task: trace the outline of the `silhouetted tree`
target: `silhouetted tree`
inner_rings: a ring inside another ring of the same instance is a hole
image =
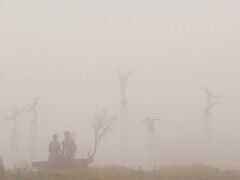
[[[97,113],[96,113],[94,118],[91,122],[92,128],[93,126],[94,134],[94,149],[91,155],[90,152],[88,156],[90,160],[92,158],[95,156],[97,149],[98,146],[102,139],[106,137],[108,133],[113,133],[115,130],[114,121],[115,123],[116,118],[115,116],[111,117],[109,116],[107,111],[105,110],[101,111],[103,112]]]

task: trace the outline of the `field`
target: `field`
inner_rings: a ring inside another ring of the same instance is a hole
[[[128,169],[123,167],[117,166],[92,167],[86,169],[72,170],[45,170],[33,171],[9,172],[11,171],[6,172],[4,180],[240,180],[240,171],[222,170],[215,168],[207,166],[201,165],[192,165],[190,166],[177,166],[163,167],[158,170],[152,171],[144,171],[140,169]]]

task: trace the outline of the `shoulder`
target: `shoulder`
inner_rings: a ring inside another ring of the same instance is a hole
[[[62,145],[63,144],[67,143],[67,139],[65,139],[62,141]]]
[[[74,144],[75,144],[74,138],[73,140],[71,137],[70,142]]]
[[[53,143],[53,142],[52,140],[49,144],[50,147]]]

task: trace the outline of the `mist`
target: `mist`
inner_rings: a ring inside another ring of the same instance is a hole
[[[203,87],[207,86],[215,94],[224,96],[218,102],[212,113],[213,119],[213,141],[215,165],[222,168],[240,169],[239,152],[240,152],[239,111],[240,101],[238,77],[240,77],[239,65],[240,18],[239,8],[240,3],[236,1],[204,1],[193,2],[188,0],[178,1],[141,1],[109,0],[95,1],[57,0],[27,1],[1,0],[0,5],[0,112],[1,116],[0,137],[0,153],[8,163],[10,156],[9,152],[10,142],[10,135],[13,123],[7,121],[2,117],[10,115],[12,107],[25,107],[33,102],[33,98],[41,95],[37,109],[38,113],[37,117],[39,138],[38,147],[38,160],[48,160],[48,145],[54,133],[58,134],[60,142],[64,139],[63,131],[68,130],[75,134],[75,141],[78,147],[76,158],[86,157],[88,152],[93,150],[94,136],[90,121],[95,113],[107,109],[109,114],[117,117],[115,132],[107,136],[101,143],[98,148],[94,164],[98,165],[115,164],[121,164],[121,123],[120,112],[121,104],[120,83],[117,72],[127,73],[133,71],[126,87],[126,96],[128,103],[129,153],[129,167],[148,167],[148,132],[145,126],[139,121],[149,117],[162,117],[156,124],[156,166],[179,164],[206,163],[204,110],[206,102],[206,97]],[[18,118],[17,130],[19,137],[19,159],[25,159],[30,161],[29,135],[30,131],[31,114],[23,113]]]

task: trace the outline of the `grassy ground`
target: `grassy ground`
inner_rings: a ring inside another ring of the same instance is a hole
[[[175,166],[165,167],[154,171],[148,172],[140,170],[127,169],[119,166],[97,167],[91,167],[87,169],[71,170],[40,170],[36,172],[31,171],[25,172],[21,171],[20,173],[12,172],[6,172],[4,180],[240,180],[240,171],[232,171],[228,170],[222,171],[216,168],[200,165],[192,165],[190,166]]]

